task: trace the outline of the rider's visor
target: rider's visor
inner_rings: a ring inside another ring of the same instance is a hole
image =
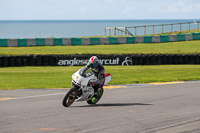
[[[92,64],[91,65],[92,68],[96,68],[98,64],[98,62],[95,62]]]

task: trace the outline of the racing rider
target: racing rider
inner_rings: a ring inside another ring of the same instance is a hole
[[[103,65],[99,62],[99,60],[96,56],[92,56],[89,60],[86,66],[84,67],[82,72],[85,73],[90,67],[93,73],[94,73],[97,78],[97,82],[96,83],[93,87],[95,92],[95,97],[98,97],[98,93],[97,90],[103,86],[105,78],[104,80],[104,74],[105,70]]]

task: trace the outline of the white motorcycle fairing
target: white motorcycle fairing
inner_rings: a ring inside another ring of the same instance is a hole
[[[72,83],[78,86],[79,86],[82,91],[82,93],[81,97],[80,97],[74,101],[86,101],[91,100],[94,95],[94,90],[91,84],[91,83],[95,83],[97,82],[97,78],[92,72],[86,73],[85,74],[84,78],[80,73],[82,72],[79,72],[83,69],[81,69],[79,70],[72,75]],[[102,86],[109,84],[107,83],[110,82],[111,78],[111,74],[107,73],[105,73],[105,81],[103,85]]]
[[[72,75],[72,82],[78,86],[80,86],[82,90],[82,96],[75,100],[76,101],[84,101],[92,99],[93,95],[94,95],[94,91],[93,87],[89,85],[91,81],[92,82],[96,82],[97,80],[96,76],[92,73],[88,73],[87,72],[86,77],[81,76],[80,74],[80,70],[78,71]]]

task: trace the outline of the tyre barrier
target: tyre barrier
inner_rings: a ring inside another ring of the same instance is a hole
[[[104,65],[111,66],[118,66],[123,65],[121,66],[136,65],[171,65],[196,64],[200,64],[200,54],[148,54],[133,54],[131,55],[95,55],[99,58],[100,62]],[[82,66],[87,64],[88,60],[92,55],[27,55],[25,56],[0,56],[0,67],[12,67],[31,66]]]
[[[172,42],[183,41],[200,40],[200,32],[197,32],[195,33],[182,34],[164,35],[144,36],[121,37],[111,37],[91,38],[34,38],[14,39],[1,39],[0,37],[0,47],[23,47],[42,46],[78,46],[83,45],[81,46],[90,45],[110,45],[115,44],[113,45],[122,44],[130,44],[149,43],[163,43]]]

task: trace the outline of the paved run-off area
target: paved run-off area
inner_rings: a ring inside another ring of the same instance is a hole
[[[90,106],[85,102],[74,103],[71,107],[67,108],[62,106],[62,100],[67,90],[61,89],[45,89],[11,90],[0,90],[0,98],[14,98],[6,100],[7,99],[0,100],[0,133],[34,133],[38,132],[57,133],[101,133],[120,133],[157,132],[172,133],[185,132],[200,133],[200,81],[184,82],[179,82],[175,83],[159,84],[130,85],[125,88],[106,89],[100,102],[94,106]]]

